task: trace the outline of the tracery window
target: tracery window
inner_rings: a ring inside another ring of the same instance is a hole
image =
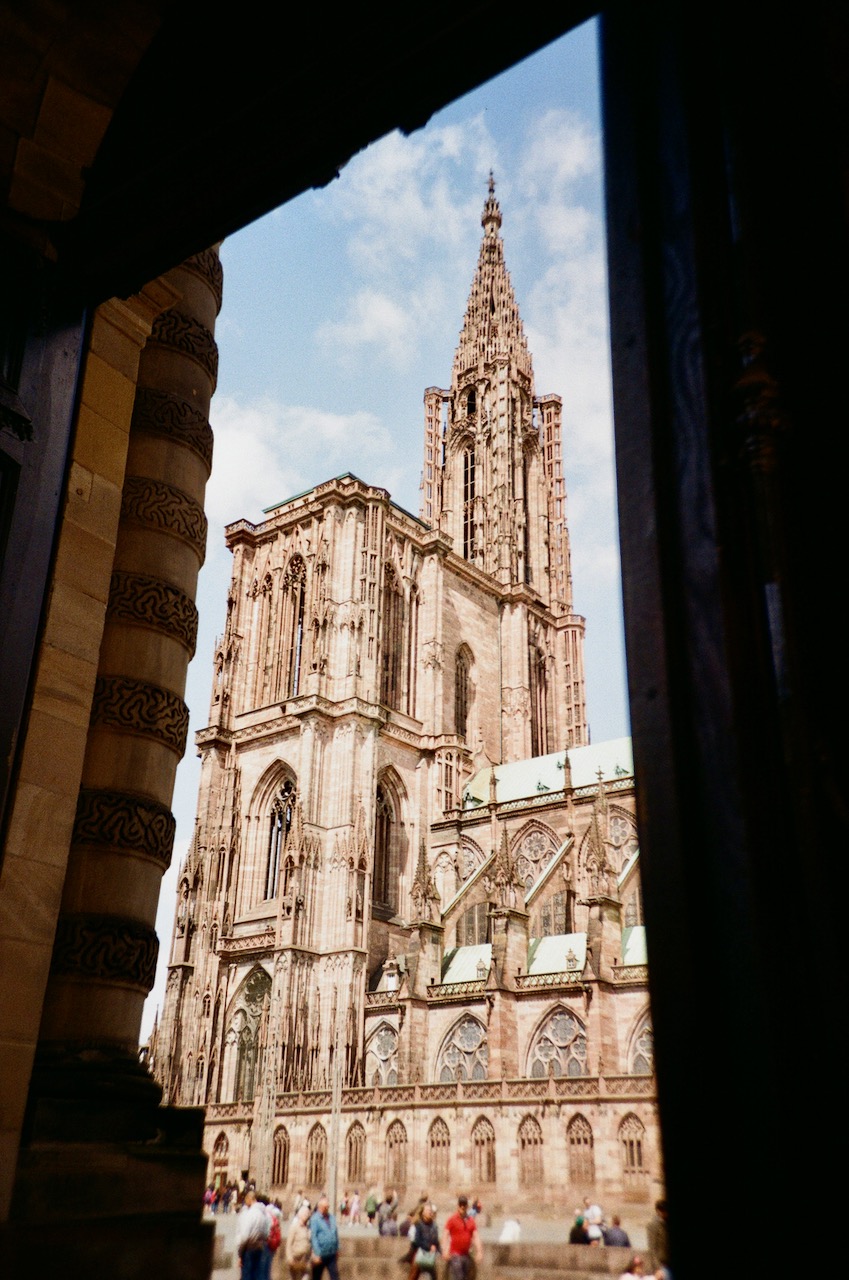
[[[449,1183],[450,1147],[450,1132],[446,1123],[441,1117],[437,1117],[431,1124],[428,1134],[428,1179],[433,1186]]]
[[[542,905],[534,917],[532,936],[537,938],[544,937],[560,936],[572,932],[572,899],[569,891],[563,890],[551,894]]]
[[[307,1184],[312,1187],[323,1187],[326,1180],[327,1158],[327,1135],[321,1123],[316,1123],[310,1131],[307,1142]]]
[[[589,1186],[595,1182],[594,1149],[594,1140],[591,1126],[583,1115],[579,1114],[572,1118],[567,1127],[567,1141],[569,1156],[569,1168],[570,1180],[573,1185]]]
[[[392,851],[395,820],[394,808],[390,797],[385,787],[378,786],[376,796],[374,872],[372,886],[372,896],[375,903],[391,908],[395,907],[392,871]]]
[[[531,1049],[528,1060],[528,1074],[535,1078],[545,1077],[550,1073],[557,1077],[566,1076],[574,1077],[587,1074],[587,1048],[585,1030],[577,1017],[561,1007],[551,1014],[538,1032]]]
[[[622,1121],[619,1128],[619,1136],[623,1173],[629,1180],[645,1174],[644,1157],[645,1129],[638,1117],[630,1112]]]
[[[464,946],[479,945],[485,943],[489,940],[489,903],[484,901],[467,909],[457,921],[455,946]]]
[[[366,1047],[366,1082],[373,1086],[393,1085],[397,1083],[397,1059],[398,1039],[397,1032],[384,1022],[368,1040]]]
[[[299,691],[300,673],[304,634],[304,619],[306,584],[306,566],[301,555],[294,555],[290,561],[283,582],[284,601],[283,642],[281,649],[283,664],[281,697],[296,697]]]
[[[639,842],[635,823],[630,817],[620,812],[614,811],[610,814],[608,825],[608,840],[610,848],[609,858],[617,872],[621,871],[639,849]]]
[[[474,446],[465,449],[462,456],[463,476],[462,533],[463,549],[463,557],[468,560],[473,560],[475,555],[474,534],[474,511],[476,487],[476,467]]]
[[[288,1183],[288,1173],[290,1142],[288,1132],[284,1126],[280,1126],[275,1130],[273,1140],[272,1175],[272,1185],[280,1186]]]
[[[386,1175],[387,1185],[393,1187],[403,1187],[407,1181],[407,1132],[401,1120],[394,1120],[387,1131],[386,1144]]]
[[[481,1116],[474,1125],[471,1136],[473,1181],[479,1184],[494,1183],[496,1179],[496,1147],[494,1130],[490,1121]]]
[[[218,1136],[215,1141],[213,1148],[212,1162],[215,1175],[223,1182],[227,1179],[229,1156],[229,1143],[225,1133],[221,1132]]]
[[[418,590],[414,583],[410,589],[407,624],[406,700],[406,711],[411,717],[416,715],[416,700],[418,653],[419,601]]]
[[[646,1015],[632,1043],[632,1048],[630,1066],[630,1073],[636,1075],[650,1075],[653,1071],[653,1033],[650,1016]]]
[[[268,844],[266,862],[264,893],[264,900],[274,899],[278,889],[282,854],[291,826],[296,798],[295,784],[291,779],[287,779],[272,803],[268,829]]]
[[[549,863],[557,847],[553,837],[538,829],[532,829],[521,840],[516,850],[516,871],[523,884],[526,894],[528,893]]]
[[[537,1120],[531,1116],[526,1116],[519,1125],[518,1136],[520,1163],[520,1185],[527,1187],[539,1187],[543,1180],[543,1164],[542,1151],[543,1137],[541,1128]]]
[[[266,972],[258,966],[250,974],[240,990],[227,1037],[228,1047],[226,1053],[224,1067],[228,1090],[232,1090],[231,1096],[225,1101],[249,1101],[254,1097],[259,1029],[266,998],[270,992],[271,980]]]
[[[365,1146],[366,1136],[363,1127],[359,1122],[355,1122],[348,1130],[346,1142],[346,1166],[348,1182],[355,1184],[365,1181]]]
[[[488,1046],[484,1027],[477,1019],[467,1014],[454,1024],[444,1041],[438,1057],[436,1073],[440,1082],[483,1080],[487,1078],[488,1068]]]
[[[239,1033],[238,1040],[235,1101],[247,1101],[254,1098],[254,1081],[256,1062],[256,1042],[249,1026],[244,1026]]]
[[[444,814],[457,807],[457,790],[458,764],[455,751],[439,751],[436,760],[437,802],[438,809]]]
[[[382,598],[381,659],[381,689],[380,700],[383,705],[396,711],[401,707],[402,664],[404,637],[404,597],[393,566],[386,564],[384,571],[384,580]]]
[[[640,885],[636,883],[631,890],[625,903],[624,923],[626,927],[642,926],[643,922],[642,895]]]
[[[464,645],[457,652],[455,664],[455,731],[464,741],[467,737],[468,721],[471,698],[471,676],[472,656],[470,650]]]

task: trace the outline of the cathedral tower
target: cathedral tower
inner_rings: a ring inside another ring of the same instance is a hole
[[[522,1072],[523,1044],[546,1005],[535,976],[521,987],[532,915],[537,938],[581,929],[592,859],[579,853],[586,786],[573,786],[567,751],[589,749],[584,701],[583,618],[573,613],[561,451],[561,400],[536,396],[530,354],[504,258],[500,210],[490,178],[482,243],[448,391],[427,390],[423,519],[398,508],[385,490],[346,473],[266,509],[260,523],[238,520],[225,530],[233,561],[223,634],[216,645],[209,723],[195,738],[202,762],[195,835],[180,878],[167,995],[152,1057],[169,1100],[207,1105],[209,1121],[228,1126],[210,1135],[214,1169],[252,1168],[265,1185],[287,1183],[289,1140],[308,1153],[304,1183],[322,1185],[328,1132],[297,1099],[344,1084],[348,1100],[422,1080],[453,1082]],[[456,1014],[466,978],[446,979],[445,957],[479,945],[490,951],[471,958],[479,1014]],[[582,955],[578,934],[550,950],[560,964]],[[349,1180],[366,1180],[352,1147]],[[570,992],[581,974],[573,965],[562,984]],[[365,1113],[351,1131],[365,1134],[372,1122]],[[605,786],[624,788],[605,764]],[[630,833],[627,808],[614,817]],[[388,1164],[389,1183],[406,1181]]]
[[[504,759],[543,754],[559,745],[582,745],[588,741],[584,696],[583,619],[573,613],[570,556],[562,465],[562,400],[556,395],[536,396],[531,356],[504,256],[501,213],[492,176],[481,219],[484,232],[453,367],[451,390],[429,387],[425,394],[425,449],[421,517],[451,537],[454,551],[489,575],[503,587],[502,644],[508,662],[502,682]]]

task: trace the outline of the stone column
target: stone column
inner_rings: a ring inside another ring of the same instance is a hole
[[[48,1199],[58,1223],[69,1268],[88,1266],[89,1274],[99,1274],[116,1237],[124,1260],[122,1275],[186,1275],[189,1257],[200,1266],[211,1245],[193,1202],[202,1189],[205,1164],[201,1151],[202,1111],[170,1113],[158,1107],[161,1091],[138,1061],[138,1036],[145,997],[153,984],[158,946],[154,925],[161,878],[170,861],[174,827],[170,809],[175,773],[186,746],[189,713],[183,699],[188,661],[194,652],[197,618],[193,597],[207,542],[203,498],[211,463],[212,438],[207,416],[218,370],[213,328],[221,300],[221,271],[216,250],[208,250],[166,274],[176,302],[157,318],[139,365],[116,548],[80,789],[29,1101],[29,1146],[22,1156],[15,1218],[40,1221]],[[166,1209],[179,1224],[182,1246],[169,1258],[169,1241],[146,1225],[145,1216]],[[57,1196],[57,1164],[86,1171]],[[113,1172],[120,1156],[121,1179]]]

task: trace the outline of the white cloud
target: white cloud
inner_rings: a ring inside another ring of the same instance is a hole
[[[341,318],[327,321],[316,330],[316,340],[331,351],[348,360],[359,359],[361,348],[370,346],[378,348],[396,368],[408,367],[415,345],[417,299],[411,298],[406,305],[375,289],[362,289],[350,299],[345,314]]]
[[[580,178],[599,172],[601,158],[600,137],[582,117],[571,111],[563,109],[550,109],[533,122],[523,148],[521,164],[518,173],[518,185],[525,196],[534,199],[559,197]]]
[[[211,525],[222,525],[243,517],[256,521],[261,518],[261,509],[346,470],[358,472],[364,467],[383,475],[385,459],[393,463],[393,443],[388,430],[376,415],[366,412],[338,414],[306,406],[285,405],[265,396],[245,405],[229,396],[213,401],[212,423],[216,438],[213,471],[207,488],[206,507]]]

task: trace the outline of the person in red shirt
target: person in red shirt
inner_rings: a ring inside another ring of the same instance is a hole
[[[482,1246],[475,1218],[468,1213],[468,1197],[459,1196],[457,1212],[447,1219],[443,1230],[442,1253],[448,1260],[448,1275],[451,1280],[471,1280],[475,1272],[475,1264],[480,1263],[482,1259]]]

